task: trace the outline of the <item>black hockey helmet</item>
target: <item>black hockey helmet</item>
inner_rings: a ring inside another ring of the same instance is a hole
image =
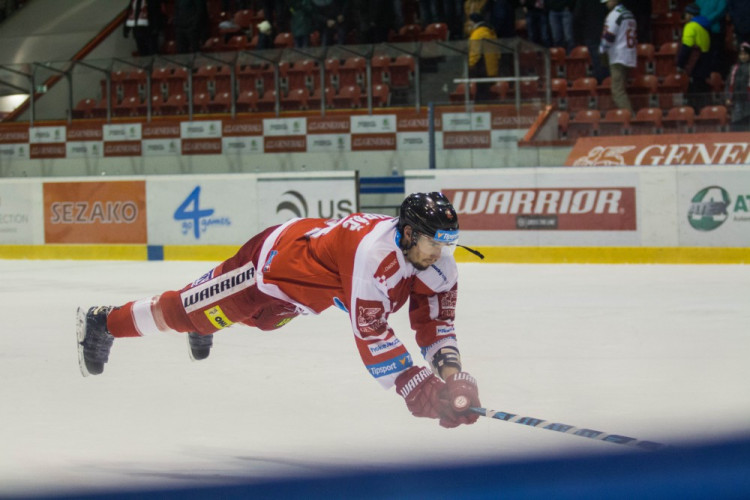
[[[402,236],[405,225],[409,225],[417,232],[433,238],[437,241],[450,244],[457,242],[459,231],[458,219],[456,211],[446,196],[439,192],[429,193],[412,193],[402,203],[400,208],[398,228]]]

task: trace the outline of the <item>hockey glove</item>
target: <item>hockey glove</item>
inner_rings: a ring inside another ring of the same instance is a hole
[[[417,417],[440,418],[447,408],[446,401],[440,399],[440,394],[445,388],[445,384],[429,370],[423,367],[412,366],[401,374],[396,380],[396,390],[403,397],[410,412]]]
[[[447,378],[442,391],[442,396],[447,403],[440,419],[440,425],[448,428],[452,428],[462,424],[473,424],[479,417],[479,415],[471,412],[469,408],[481,406],[478,395],[478,389],[476,380],[472,376],[465,372],[460,372],[452,375]]]

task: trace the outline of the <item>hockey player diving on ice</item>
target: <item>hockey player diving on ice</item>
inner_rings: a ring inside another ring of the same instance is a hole
[[[336,220],[300,218],[266,229],[249,240],[233,256],[183,288],[127,303],[118,307],[100,306],[78,311],[77,327],[79,364],[83,376],[101,374],[115,339],[174,331],[187,333],[192,358],[199,361],[209,356],[214,333],[237,322],[267,331],[279,328],[300,314],[317,314],[334,305],[348,314],[358,352],[371,375],[386,389],[395,387],[414,416],[438,419],[441,426],[450,427],[473,423],[480,417],[469,409],[480,405],[476,380],[463,370],[454,327],[454,317],[457,294],[457,266],[453,256],[459,233],[458,217],[453,206],[441,192],[410,194],[402,203],[398,217],[358,213]],[[410,323],[429,368],[417,366],[388,323],[389,315],[399,310],[409,300]]]

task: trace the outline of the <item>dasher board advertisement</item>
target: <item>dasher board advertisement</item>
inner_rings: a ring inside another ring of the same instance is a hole
[[[275,175],[258,176],[258,210],[261,228],[279,224],[296,217],[327,218],[341,218],[356,212],[357,198],[356,173],[346,172],[339,174],[331,172],[323,172],[317,175],[279,176]]]
[[[37,244],[43,242],[42,230],[43,226],[41,204],[41,183],[27,180],[21,181],[4,180],[0,185],[0,244]]]
[[[149,210],[148,228],[149,244],[154,245],[235,245],[242,244],[259,230],[257,213],[256,184],[256,176],[251,174],[234,174],[230,176],[155,176],[148,179],[147,194]]]
[[[639,229],[639,205],[638,192],[639,178],[636,173],[592,172],[575,173],[565,169],[501,169],[468,175],[459,171],[437,171],[432,179],[406,177],[406,192],[441,190],[452,202],[458,213],[461,232],[474,245],[557,246],[637,246],[641,244],[641,233]]]
[[[750,247],[750,171],[737,171],[736,167],[716,167],[696,171],[680,172],[678,179],[678,221],[680,245],[702,247]]]

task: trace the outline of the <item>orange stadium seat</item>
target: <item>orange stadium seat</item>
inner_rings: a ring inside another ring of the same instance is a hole
[[[654,75],[639,75],[634,77],[627,87],[627,92],[632,106],[634,110],[650,107],[657,106],[656,96],[658,89],[658,78]]]
[[[303,110],[308,108],[309,90],[305,87],[298,87],[290,90],[288,95],[282,99],[281,105],[284,110]]]
[[[454,90],[449,96],[451,102],[458,104],[465,102],[466,96],[466,83],[459,83]],[[469,99],[474,100],[476,93],[476,83],[471,83],[469,86]]]
[[[727,110],[725,106],[706,106],[700,110],[699,114],[695,118],[694,122],[695,132],[720,132],[725,130],[728,118]]]
[[[551,75],[561,78],[567,78],[566,63],[566,50],[561,47],[549,47],[549,53],[551,64]]]
[[[658,51],[654,55],[655,74],[660,77],[674,73],[676,69],[677,54],[679,50],[680,42],[671,41],[661,45]]]
[[[389,69],[391,58],[385,55],[380,55],[378,56],[374,56],[371,61],[371,76],[373,84],[390,84],[390,76]]]
[[[567,92],[568,86],[567,81],[563,78],[552,78],[550,82],[551,92],[551,96],[552,98],[560,109],[567,109]]]
[[[604,117],[599,124],[599,135],[621,135],[629,133],[630,121],[632,118],[632,113],[626,109],[612,109],[607,111]]]
[[[689,82],[689,77],[683,73],[675,73],[673,74],[668,74],[658,86],[658,92],[659,106],[663,109],[669,109],[676,106],[682,106],[685,94],[687,93]]]
[[[254,112],[258,110],[257,104],[258,102],[258,94],[256,90],[252,89],[247,89],[240,92],[237,98],[236,107],[236,112]]]
[[[353,85],[359,86],[360,90],[364,86],[366,75],[366,60],[362,57],[355,56],[345,59],[343,64],[339,68],[338,73],[339,91],[345,87]]]
[[[611,92],[611,76],[608,76],[603,79],[601,84],[597,85],[597,108],[603,111],[614,109],[615,107]]]
[[[74,119],[89,118],[93,118],[94,109],[98,102],[94,99],[89,98],[85,98],[78,101],[78,102],[72,111],[72,116]]]
[[[593,108],[596,107],[597,83],[596,79],[592,77],[582,77],[574,81],[571,87],[567,89],[568,103],[568,107],[571,112],[575,112],[580,110]]]
[[[214,97],[206,106],[207,112],[212,113],[226,113],[230,111],[232,102],[231,92],[227,91],[217,93]]]
[[[407,55],[398,55],[395,60],[391,63],[389,71],[390,71],[391,89],[407,89],[411,87],[414,76],[415,66],[415,60],[413,56]]]
[[[281,32],[276,35],[274,39],[274,43],[273,44],[275,48],[290,48],[294,47],[294,40],[292,34],[289,32]]]
[[[376,84],[372,86],[372,105],[375,107],[385,107],[390,105],[390,91],[389,87],[385,84]]]
[[[634,74],[654,74],[655,49],[653,44],[647,43],[641,43],[636,46],[637,54],[637,65],[634,71]]]
[[[568,127],[568,139],[576,139],[579,137],[595,136],[598,132],[598,128],[601,117],[598,110],[584,110],[577,112],[569,122]]]
[[[424,30],[418,36],[419,41],[432,41],[436,40],[443,41],[448,41],[449,37],[449,31],[447,23],[433,23],[426,26]]]
[[[635,117],[631,121],[631,128],[632,134],[637,135],[645,134],[650,135],[657,134],[662,124],[661,120],[662,116],[662,112],[660,108],[642,108],[637,111]]]
[[[680,106],[669,109],[666,116],[662,121],[663,133],[686,133],[691,132],[694,124],[695,113],[693,108],[689,106]]]
[[[556,114],[558,125],[558,136],[562,138],[567,138],[569,124],[570,118],[569,113],[565,111],[557,111]]]
[[[308,100],[308,105],[310,109],[320,109],[321,105],[321,101],[322,95],[321,88],[318,86],[313,92]],[[335,89],[332,87],[326,87],[325,92],[325,107],[329,108],[333,107],[333,98],[335,94]]]
[[[203,114],[208,113],[208,106],[211,101],[211,95],[206,92],[198,92],[193,95],[193,112],[197,114]]]
[[[589,50],[587,46],[576,46],[566,57],[566,67],[567,79],[573,81],[590,75],[591,57]]]
[[[340,89],[333,98],[334,104],[335,107],[348,108],[357,108],[362,106],[362,93],[360,87],[356,85],[347,85]]]
[[[263,95],[257,100],[257,110],[260,112],[270,112],[276,110],[276,97],[277,93],[275,89],[273,89],[264,91]]]

